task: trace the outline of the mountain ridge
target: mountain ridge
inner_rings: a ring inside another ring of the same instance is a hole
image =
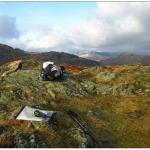
[[[4,44],[0,44],[0,65],[4,64],[11,61],[18,59],[32,59],[35,61],[40,61],[41,63],[44,61],[53,61],[58,64],[63,64],[73,65],[88,66],[115,65],[135,64],[139,64],[139,63],[147,65],[150,64],[150,55],[129,54],[128,53],[102,52],[91,51],[85,52],[86,51],[81,52],[77,52],[75,56],[75,54],[71,54],[69,53],[52,51],[48,52],[27,52],[18,48],[13,48],[9,46]]]
[[[122,54],[120,55],[119,55],[115,57],[106,59],[106,60],[101,61],[102,65],[123,65],[130,64],[128,65],[133,64],[137,64],[141,63],[142,64],[149,65],[150,63],[150,55],[144,56],[133,54]]]
[[[63,63],[71,65],[78,65],[89,66],[93,66],[100,65],[100,62],[98,62],[90,60],[83,58],[81,58],[73,54],[71,54],[63,52],[54,52],[56,51],[44,52],[40,53],[36,52],[37,53],[27,52],[25,51],[17,48],[13,48],[7,45],[1,44],[0,45],[0,65],[4,64],[10,61],[12,61],[18,59],[32,59],[40,61],[40,62],[45,61],[53,61],[57,63]]]

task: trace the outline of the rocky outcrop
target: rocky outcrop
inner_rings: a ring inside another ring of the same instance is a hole
[[[10,63],[9,62],[7,66],[6,66],[8,70],[4,72],[1,76],[4,77],[9,74],[16,71],[21,68],[22,62],[22,60],[17,60],[15,61],[14,61]]]

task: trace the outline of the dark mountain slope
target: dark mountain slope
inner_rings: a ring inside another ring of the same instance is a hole
[[[150,64],[150,56],[142,56],[131,54],[128,54],[124,55],[120,55],[116,57],[110,58],[102,61],[100,62],[104,65],[117,65],[132,64],[136,64],[140,63],[145,64]]]
[[[30,55],[24,51],[20,49],[15,49],[9,46],[2,44],[0,44],[0,65],[1,65],[10,61],[11,61],[22,58],[23,59],[24,58],[26,58]]]
[[[64,52],[56,52],[52,51],[50,52],[40,53],[34,54],[33,53],[32,58],[37,60],[44,61],[48,60],[50,61],[54,61],[56,63],[61,63],[61,64],[63,63],[71,65],[76,65],[89,66],[93,66],[100,65],[100,62],[98,62],[91,60],[83,58],[81,58],[75,55],[66,53]]]
[[[40,53],[28,53],[20,49],[15,49],[9,46],[2,44],[0,44],[0,65],[1,65],[8,62],[18,59],[32,59],[41,63],[41,62],[46,61],[54,61],[55,63],[62,64],[62,63],[72,65],[92,66],[100,65],[100,62],[98,62],[90,60],[83,58],[78,57],[78,56],[62,52],[53,52],[55,51]]]
[[[146,56],[145,56],[143,60],[143,63],[146,64],[150,64],[150,55]]]

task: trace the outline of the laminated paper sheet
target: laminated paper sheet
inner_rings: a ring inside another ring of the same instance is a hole
[[[38,109],[32,108],[28,106],[25,106],[21,112],[19,114],[16,119],[19,120],[25,120],[34,121],[47,122],[51,117],[54,112],[55,111],[47,111]],[[34,111],[36,111],[37,110],[45,114],[47,117],[37,117],[34,115]]]

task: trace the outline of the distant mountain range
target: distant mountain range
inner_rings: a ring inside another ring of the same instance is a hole
[[[18,59],[31,59],[42,62],[45,61],[54,61],[55,63],[62,64],[76,65],[85,66],[89,66],[108,65],[115,65],[132,64],[136,64],[140,63],[145,64],[150,64],[150,55],[144,56],[143,55],[119,53],[115,52],[105,52],[85,51],[81,51],[76,53],[76,55],[63,52],[57,52],[53,51],[40,53],[30,53],[23,50],[17,48],[13,48],[7,45],[1,44],[0,45],[0,65],[1,65],[10,61],[12,61]]]
[[[139,64],[137,63],[146,64],[150,64],[150,55],[144,56],[133,54],[121,54],[123,55],[119,55],[115,57],[109,58],[105,60],[102,60],[101,63],[103,65],[117,65],[132,64]]]
[[[64,64],[62,63],[73,65],[89,66],[93,66],[100,65],[100,62],[95,61],[86,59],[85,58],[81,58],[75,55],[62,52],[54,52],[54,51],[39,53],[28,53],[20,49],[15,49],[7,45],[1,44],[0,45],[0,65],[1,65],[10,61],[12,61],[18,59],[32,59],[37,60],[42,62],[43,61],[54,61],[55,63],[59,63]]]
[[[77,51],[76,54],[77,56],[88,59],[96,61],[99,61],[107,59],[111,57],[113,57],[118,55],[121,53],[111,52],[104,52],[90,51]]]
[[[87,51],[81,52],[83,51],[75,53],[80,57],[86,58],[91,60],[95,60],[96,61],[101,62],[101,65],[117,65],[132,64],[136,64],[140,63],[145,64],[150,64],[150,55],[141,55],[125,53],[115,52],[103,52]]]

